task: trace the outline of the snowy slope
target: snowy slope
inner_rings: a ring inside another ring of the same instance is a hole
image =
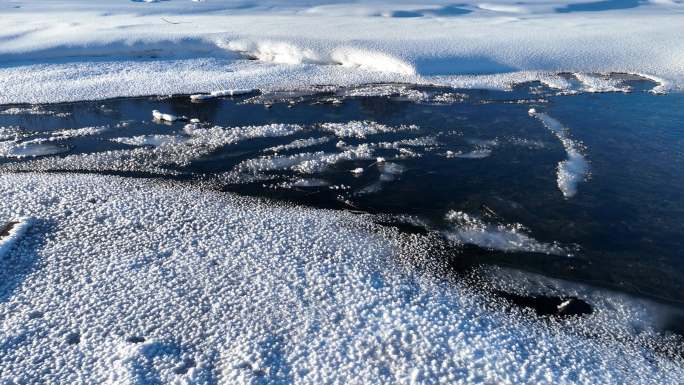
[[[684,7],[680,1],[652,1],[612,0],[594,3],[585,1],[487,2],[467,1],[459,5],[439,0],[424,2],[387,0],[355,2],[323,1],[175,0],[152,2],[121,0],[85,1],[73,0],[11,0],[0,3],[1,22],[0,43],[0,103],[37,102],[103,98],[132,95],[205,92],[233,88],[247,89],[299,88],[314,84],[341,85],[393,81],[422,82],[469,87],[505,87],[515,81],[538,79],[560,71],[579,72],[633,72],[661,79],[667,88],[681,89],[684,84]]]
[[[259,200],[140,180],[88,175],[1,174],[0,216],[31,216],[32,225],[0,262],[0,384],[241,384],[245,383],[302,384],[465,384],[682,383],[684,373],[680,359],[665,354],[673,345],[650,330],[654,312],[648,306],[595,292],[588,299],[597,310],[586,318],[555,321],[505,309],[471,288],[437,279],[429,269],[423,276],[411,264],[425,256],[417,238],[370,225],[367,218],[349,213],[280,206]]]

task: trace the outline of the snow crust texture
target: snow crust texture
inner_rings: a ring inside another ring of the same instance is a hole
[[[658,82],[655,92],[681,89],[684,85],[684,38],[681,26],[684,15],[684,4],[678,1],[553,1],[520,3],[508,0],[481,3],[468,0],[457,5],[445,0],[423,2],[378,0],[366,2],[318,1],[261,1],[215,0],[198,2],[179,0],[153,2],[114,0],[91,2],[79,0],[11,0],[0,5],[3,26],[0,37],[0,104],[68,101],[157,94],[193,94],[198,101],[222,95],[225,90],[250,90],[295,89],[322,84],[340,86],[385,82],[427,83],[459,87],[506,88],[517,82],[536,80],[562,88],[570,85],[556,74],[563,72],[580,74],[589,92],[624,91],[600,80],[596,73],[624,72],[638,74]]]
[[[648,307],[616,297],[587,297],[598,309],[586,318],[567,320],[539,319],[528,313],[506,309],[477,291],[418,271],[410,265],[423,257],[420,239],[370,224],[368,218],[344,213],[275,205],[261,200],[209,192],[196,188],[115,177],[82,175],[1,174],[0,217],[32,217],[31,225],[0,260],[0,384],[89,383],[124,384],[291,384],[420,384],[455,383],[459,384],[682,383],[684,372],[676,354],[666,354],[670,342],[647,327],[652,317]]]

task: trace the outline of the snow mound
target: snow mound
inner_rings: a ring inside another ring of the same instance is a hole
[[[648,307],[616,297],[591,297],[597,310],[585,318],[568,320],[538,319],[528,313],[504,310],[505,304],[492,302],[482,292],[411,269],[409,259],[427,257],[416,237],[406,237],[390,229],[369,224],[368,217],[349,213],[273,205],[263,200],[227,195],[194,188],[112,177],[81,175],[0,174],[0,187],[6,199],[0,200],[0,216],[16,213],[52,223],[30,232],[5,256],[15,263],[30,263],[21,258],[35,258],[33,267],[14,277],[16,284],[11,290],[0,284],[0,383],[136,383],[183,384],[284,383],[307,384],[340,383],[429,383],[482,384],[595,383],[679,384],[684,377],[681,361],[651,351],[644,343],[666,348],[672,344],[647,328]]]

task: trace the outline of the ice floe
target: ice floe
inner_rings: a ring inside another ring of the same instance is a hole
[[[479,246],[483,248],[511,252],[528,252],[568,256],[573,256],[573,249],[563,247],[555,243],[546,243],[538,241],[531,237],[525,227],[518,223],[511,224],[489,223],[478,217],[459,211],[450,211],[446,216],[446,220],[451,223],[451,229],[444,232],[445,237],[450,240],[462,244],[470,244]]]
[[[580,144],[570,138],[567,133],[567,129],[557,120],[544,113],[536,111],[536,109],[530,109],[528,114],[538,119],[559,139],[564,148],[567,155],[567,159],[560,162],[557,167],[557,183],[560,190],[566,198],[573,197],[577,192],[577,185],[588,177],[590,168],[589,163],[583,154],[583,150]]]
[[[373,121],[350,121],[352,122],[340,123],[323,123],[320,127],[322,130],[330,132],[339,137],[343,138],[347,137],[360,138],[365,138],[370,135],[371,135],[401,131],[410,131],[419,129],[416,125],[404,125],[396,127],[387,126]]]

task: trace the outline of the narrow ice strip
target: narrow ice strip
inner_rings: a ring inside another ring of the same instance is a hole
[[[113,138],[109,141],[135,146],[154,146],[156,147],[166,145],[178,144],[187,140],[188,139],[177,135],[162,135],[159,134],[155,135],[143,135],[131,137],[125,137]]]
[[[31,224],[31,218],[20,218],[15,220],[11,220],[6,223],[0,223],[0,266],[2,265],[2,261],[10,250],[23,236]]]
[[[315,138],[311,137],[306,139],[299,139],[295,140],[290,143],[282,145],[275,146],[264,149],[263,152],[271,152],[276,153],[296,149],[300,149],[319,145],[324,144],[330,142],[332,138],[328,137]]]
[[[12,140],[0,142],[0,157],[21,159],[26,158],[53,155],[64,153],[69,151],[69,147],[48,143],[49,140],[44,138],[40,138],[27,141],[18,141]]]
[[[186,120],[186,118],[174,115],[173,114],[163,113],[157,110],[153,110],[152,113],[153,118],[158,121],[174,122],[180,120]]]
[[[195,94],[190,96],[191,101],[197,101],[208,100],[221,97],[231,96],[235,96],[248,94],[254,92],[254,89],[231,89],[227,90],[223,90],[213,91],[208,94]]]
[[[446,220],[451,223],[451,229],[443,232],[445,238],[460,244],[472,244],[483,248],[508,252],[527,252],[566,256],[573,256],[571,251],[555,243],[546,243],[540,242],[529,236],[525,227],[519,223],[511,224],[492,224],[463,212],[451,210],[446,216]]]
[[[528,114],[538,119],[559,139],[565,150],[567,155],[567,159],[558,163],[557,170],[557,184],[564,197],[569,198],[573,197],[577,192],[577,187],[579,183],[585,181],[589,174],[590,167],[589,163],[583,154],[581,146],[567,136],[567,129],[563,127],[560,122],[546,114],[538,112],[534,109],[530,109]]]
[[[85,127],[73,129],[63,129],[51,132],[51,139],[66,139],[71,138],[88,136],[92,136],[100,134],[108,129],[108,126],[97,126],[95,127]]]
[[[403,131],[413,131],[418,130],[418,126],[414,125],[402,125],[398,127],[392,127],[371,121],[351,121],[344,123],[323,123],[320,127],[321,130],[330,132],[337,136],[342,138],[349,137],[363,139],[370,135]]]

